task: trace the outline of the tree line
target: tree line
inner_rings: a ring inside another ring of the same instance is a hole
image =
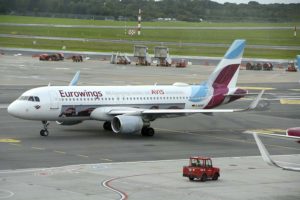
[[[230,3],[220,4],[216,2],[208,0],[162,0],[158,1],[152,0],[0,0],[0,14],[26,15],[37,16],[63,17],[84,18],[126,20],[137,20],[138,8],[142,9],[142,17],[144,21],[150,21],[162,18],[176,19],[182,21],[200,21],[241,22],[289,22],[300,21],[300,3],[296,4],[260,4],[252,0],[247,4],[240,4]]]

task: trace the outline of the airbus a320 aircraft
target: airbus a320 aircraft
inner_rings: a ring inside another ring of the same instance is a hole
[[[8,113],[16,117],[29,120],[38,120],[43,122],[43,128],[40,132],[40,136],[48,136],[48,121],[56,121],[61,125],[73,125],[78,124],[85,120],[93,120],[104,121],[103,128],[107,130],[111,130],[116,133],[129,133],[140,132],[144,136],[154,136],[154,129],[150,127],[150,123],[158,118],[175,117],[198,113],[208,114],[224,112],[236,112],[248,110],[255,108],[263,93],[261,92],[248,108],[244,109],[212,109],[220,105],[228,103],[236,100],[246,95],[247,91],[237,88],[236,84],[242,57],[245,45],[245,40],[235,40],[221,61],[209,77],[207,82],[197,85],[190,85],[182,83],[177,83],[167,86],[163,85],[121,86],[77,86],[77,82],[79,77],[79,71],[74,77],[69,86],[49,86],[36,88],[29,90],[24,93],[8,107]]]

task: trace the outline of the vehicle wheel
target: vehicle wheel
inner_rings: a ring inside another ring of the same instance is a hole
[[[103,127],[106,131],[107,130],[111,131],[111,129],[112,131],[111,122],[107,121],[105,121],[103,125]]]
[[[217,173],[215,173],[212,178],[212,180],[218,180],[219,174]]]
[[[192,181],[195,179],[193,177],[189,177],[189,180]]]
[[[48,136],[49,134],[48,130],[41,129],[43,130],[40,131],[40,135],[43,136]]]
[[[207,175],[205,174],[203,174],[200,180],[203,182],[205,182],[207,179]]]
[[[155,133],[154,129],[150,127],[145,127],[143,128],[142,128],[141,132],[142,136],[145,136],[152,137]]]

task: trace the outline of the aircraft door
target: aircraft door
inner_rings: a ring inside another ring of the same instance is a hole
[[[56,91],[55,90],[51,90],[49,91],[50,101],[50,107],[51,111],[53,109],[59,109],[58,96]]]

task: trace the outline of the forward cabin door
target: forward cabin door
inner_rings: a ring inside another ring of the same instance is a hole
[[[59,109],[59,104],[58,100],[59,102],[57,91],[53,90],[51,90],[49,91],[50,99],[50,110],[54,110]]]

